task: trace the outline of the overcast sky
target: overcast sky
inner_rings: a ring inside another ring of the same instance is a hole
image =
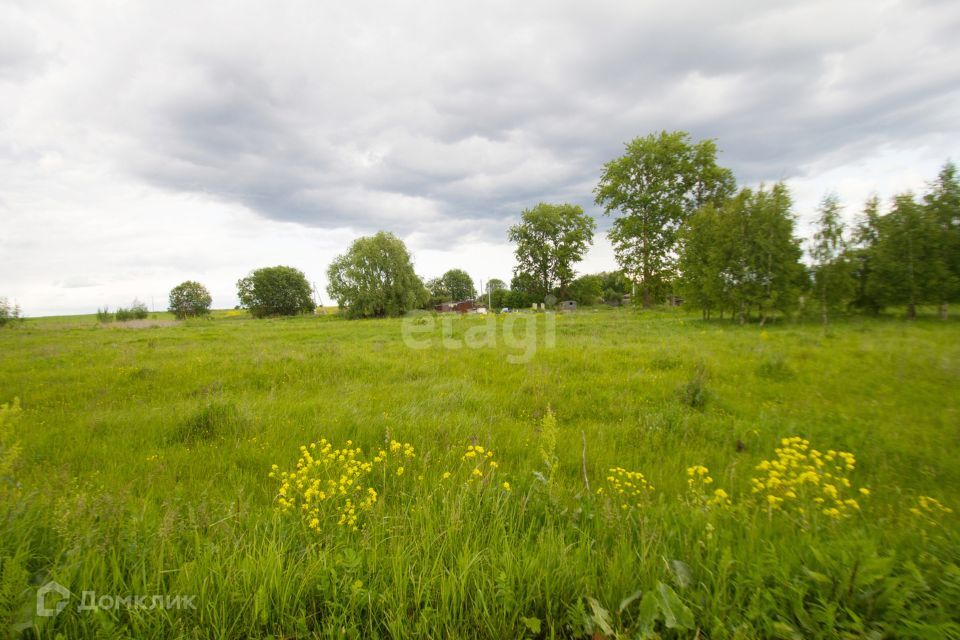
[[[601,167],[633,137],[665,129],[718,139],[722,160],[745,186],[785,179],[792,189],[803,228],[826,190],[838,191],[851,217],[872,191],[885,198],[900,190],[921,190],[947,158],[960,159],[960,6],[958,2],[653,2],[461,2],[454,0],[354,2],[165,2],[0,0],[0,294],[20,303],[27,315],[92,312],[100,305],[127,305],[135,296],[162,310],[170,287],[193,278],[210,287],[217,308],[236,304],[235,281],[255,267],[286,264],[300,268],[325,293],[325,268],[354,238],[382,229],[400,234],[414,254],[417,272],[428,278],[454,267],[465,268],[476,280],[509,279],[514,261],[505,233],[523,209],[542,201],[579,203],[609,226],[591,200]],[[611,250],[602,232],[580,271],[615,268]]]

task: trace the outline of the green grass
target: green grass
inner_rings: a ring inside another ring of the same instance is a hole
[[[829,327],[775,323],[764,328],[703,321],[680,312],[584,311],[557,317],[555,347],[540,344],[530,361],[511,365],[520,348],[441,349],[439,323],[430,349],[412,349],[403,341],[402,320],[348,321],[332,316],[257,321],[220,311],[212,319],[142,328],[98,324],[92,316],[35,319],[0,333],[0,404],[19,396],[24,411],[15,431],[22,448],[14,485],[0,477],[0,634],[12,624],[40,637],[581,637],[655,633],[668,637],[960,637],[960,550],[956,513],[919,517],[910,512],[922,494],[960,508],[960,322],[852,319]],[[269,477],[272,463],[292,470],[303,445],[324,438],[375,452],[388,438],[411,443],[418,453],[402,475],[377,479],[381,499],[353,532],[325,520],[317,533],[276,508],[278,481]],[[856,453],[855,485],[871,488],[857,515],[841,520],[769,512],[750,491],[750,480],[784,436],[808,437],[812,447]],[[75,610],[82,591],[119,595],[193,595],[196,609]],[[625,511],[598,489],[615,466],[642,471],[656,488],[647,505]],[[702,464],[733,499],[733,507],[705,509],[690,502],[685,468]],[[33,617],[35,588],[54,579],[77,594],[56,618]],[[481,482],[465,482],[469,466],[459,459],[469,443],[495,450],[499,468]],[[542,424],[549,408],[556,416],[555,474],[547,485]],[[485,321],[473,316],[452,321],[455,339]],[[680,612],[670,629],[662,609],[671,604]],[[639,590],[643,593],[618,613],[620,602]],[[583,485],[583,440],[590,493]]]

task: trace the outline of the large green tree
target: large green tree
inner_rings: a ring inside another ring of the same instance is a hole
[[[714,310],[729,311],[733,317],[744,323],[755,310],[762,323],[775,311],[786,313],[795,307],[799,294],[805,286],[806,271],[800,260],[802,253],[799,240],[794,235],[795,224],[789,192],[784,184],[776,184],[770,189],[744,190],[719,206],[709,203],[695,213],[684,229],[685,238],[680,257],[682,291],[688,303],[704,310],[705,314]]]
[[[735,192],[735,181],[731,171],[716,164],[717,148],[713,140],[692,141],[686,132],[664,132],[637,138],[627,144],[624,155],[605,164],[595,194],[596,203],[603,206],[606,215],[616,215],[609,237],[621,268],[640,283],[643,307],[651,307],[658,293],[663,291],[673,274],[679,229],[692,213],[707,203],[720,204]]]
[[[354,241],[347,253],[336,258],[328,268],[328,292],[337,302],[343,313],[349,318],[395,316],[401,315],[426,303],[430,295],[414,270],[410,254],[402,241],[392,234],[380,231],[373,236],[360,238]]]
[[[911,192],[895,196],[891,211],[877,220],[877,239],[869,249],[873,270],[867,285],[868,296],[881,306],[902,305],[906,307],[908,318],[916,318],[917,305],[942,303],[942,283],[944,276],[939,248],[940,231],[928,208],[919,203]]]
[[[511,227],[508,233],[509,239],[516,244],[515,253],[517,264],[514,270],[515,276],[523,276],[524,290],[535,299],[542,300],[557,287],[562,298],[575,275],[573,266],[580,261],[591,244],[596,224],[592,217],[584,213],[581,207],[576,205],[540,203],[534,207],[522,212],[520,223]]]
[[[473,281],[467,272],[461,269],[451,269],[444,273],[441,279],[444,288],[453,301],[461,301],[476,298],[476,292]]]
[[[238,296],[242,306],[248,309],[254,317],[283,316],[312,312],[315,308],[311,287],[302,271],[288,266],[275,266],[255,270],[237,282]]]
[[[194,281],[185,281],[172,289],[169,294],[169,310],[179,319],[203,316],[209,314],[212,298],[208,290],[201,283]]]

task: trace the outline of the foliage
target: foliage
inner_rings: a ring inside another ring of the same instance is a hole
[[[600,275],[583,275],[576,279],[571,283],[569,291],[570,297],[582,306],[590,306],[603,301],[603,297],[604,291],[603,287],[604,281]]]
[[[426,306],[433,307],[443,302],[448,302],[452,301],[452,297],[447,289],[445,284],[442,278],[438,277],[426,281],[424,285],[428,295]]]
[[[397,316],[422,306],[429,300],[429,295],[419,277],[415,274],[410,255],[402,241],[391,233],[379,232],[373,236],[361,238],[354,241],[347,253],[335,259],[328,268],[328,292],[337,302],[344,315],[351,318]]]
[[[315,307],[312,295],[312,289],[305,276],[300,270],[286,266],[276,266],[257,269],[237,282],[238,296],[242,307],[248,309],[253,317],[258,318],[273,316],[290,316],[312,312]]]
[[[745,189],[719,207],[709,204],[694,213],[684,231],[684,241],[680,261],[682,276],[681,289],[685,299],[692,307],[702,309],[706,318],[714,311],[728,311],[742,323],[756,310],[762,322],[775,310],[785,314],[796,306],[798,296],[805,286],[806,272],[799,260],[802,253],[795,235],[790,196],[784,184],[778,183],[769,190],[762,188],[757,191]]]
[[[207,288],[198,282],[188,280],[174,287],[169,294],[169,311],[174,314],[177,319],[181,319],[204,316],[209,314],[212,298]]]
[[[125,308],[121,307],[117,309],[114,315],[115,319],[119,322],[134,320],[138,320],[147,319],[149,312],[147,306],[138,300],[134,299],[129,308]],[[105,308],[104,311],[108,316],[109,314]],[[98,316],[99,318],[99,309]]]
[[[509,228],[508,239],[516,244],[515,253],[517,264],[514,270],[515,276],[526,280],[521,290],[532,295],[539,303],[557,287],[561,298],[565,297],[569,286],[574,277],[573,265],[580,261],[591,244],[596,225],[594,220],[577,205],[539,203],[534,208],[522,211],[520,223]]]
[[[21,311],[19,305],[11,305],[7,298],[0,297],[0,327],[4,326],[10,323],[15,322],[21,319]]]
[[[485,293],[491,293],[495,291],[507,289],[507,285],[504,281],[497,278],[493,278],[488,281],[485,286]]]
[[[596,204],[603,206],[606,215],[618,214],[609,235],[620,267],[637,279],[641,289],[643,306],[648,309],[665,289],[674,271],[674,257],[680,228],[693,212],[707,204],[719,207],[734,193],[735,183],[732,173],[716,164],[717,149],[714,140],[703,140],[693,144],[688,133],[678,132],[663,132],[632,140],[627,146],[624,155],[605,164],[599,183],[595,190]]]
[[[454,301],[462,301],[476,298],[477,296],[473,281],[467,272],[461,269],[453,269],[445,272],[441,278],[443,289],[450,297]]]
[[[842,218],[842,208],[836,194],[827,194],[821,203],[817,223],[818,227],[814,235],[810,253],[814,261],[813,278],[814,292],[820,304],[822,322],[827,325],[830,311],[845,307],[851,300],[854,282],[852,276],[852,269],[844,236],[844,226]]]
[[[104,308],[98,308],[96,314],[97,321],[100,323],[108,323],[113,321],[114,317],[113,313],[109,311],[109,307],[105,306]]]
[[[849,252],[855,283],[854,306],[876,313],[888,306],[906,306],[908,317],[915,319],[919,305],[934,304],[939,307],[941,317],[946,319],[948,304],[960,301],[960,179],[953,163],[947,163],[920,202],[910,193],[897,195],[893,200],[891,211],[881,215],[879,201],[874,197],[868,201],[854,233],[854,242]]]

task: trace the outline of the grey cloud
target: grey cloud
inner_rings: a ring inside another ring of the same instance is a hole
[[[810,164],[848,161],[888,146],[913,145],[957,135],[960,46],[954,43],[960,8],[954,3],[905,4],[752,2],[738,5],[676,3],[494,4],[471,12],[440,1],[430,6],[354,5],[329,10],[310,2],[249,17],[242,9],[204,9],[193,15],[189,4],[161,13],[128,15],[131,37],[107,39],[95,53],[111,61],[93,83],[117,94],[115,103],[72,114],[86,129],[109,131],[111,158],[119,170],[170,191],[204,193],[244,205],[264,217],[322,228],[387,229],[443,244],[465,231],[475,238],[502,240],[506,221],[539,200],[565,199],[591,207],[591,191],[603,162],[620,153],[626,140],[656,130],[680,128],[719,140],[724,160],[744,183],[800,176]],[[169,42],[146,37],[170,31]],[[11,69],[27,65],[13,56]]]

